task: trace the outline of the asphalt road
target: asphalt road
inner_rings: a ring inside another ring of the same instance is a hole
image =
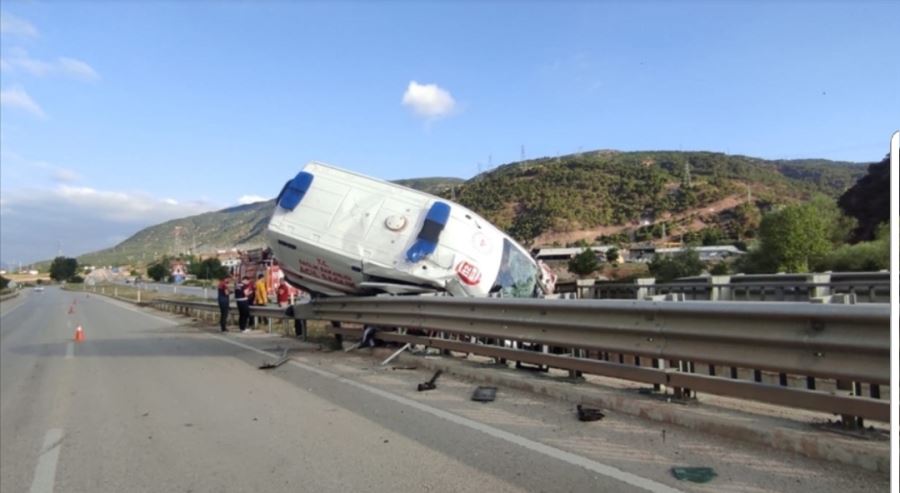
[[[573,420],[570,406],[502,388],[497,402],[482,405],[468,400],[472,385],[442,376],[437,391],[415,393],[415,382],[427,379],[423,371],[383,368],[369,358],[338,353],[326,354],[286,339],[198,330],[183,319],[135,308],[103,297],[48,288],[44,293],[29,292],[0,307],[0,492],[270,491],[653,491],[728,491],[753,493],[767,491],[887,491],[887,478],[676,430],[661,434],[660,426],[617,415],[589,425]],[[668,472],[671,465],[707,465],[715,467],[720,476],[704,486],[676,481]],[[294,359],[274,371],[256,369],[282,346],[294,347]],[[76,344],[71,339],[77,326],[82,325],[87,340]]]

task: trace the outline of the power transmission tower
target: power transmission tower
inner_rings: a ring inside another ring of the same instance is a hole
[[[520,159],[521,161],[525,161],[525,148],[524,144],[522,144],[520,150]]]
[[[685,161],[683,184],[684,183],[686,187],[690,188],[691,186],[690,164],[687,160],[686,163]]]

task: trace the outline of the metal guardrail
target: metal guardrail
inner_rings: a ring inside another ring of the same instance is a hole
[[[852,305],[815,305],[807,303],[679,302],[661,301],[484,299],[420,296],[332,298],[294,306],[297,318],[351,322],[388,328],[402,327],[406,331],[392,332],[387,328],[377,335],[382,340],[410,343],[672,387],[679,395],[698,391],[844,415],[845,420],[865,418],[889,422],[890,401],[880,399],[880,385],[890,384],[890,307],[882,304]],[[215,304],[164,301],[158,303],[184,311],[193,310],[219,311]],[[567,351],[572,355],[542,353],[507,347],[512,342]],[[251,307],[251,315],[284,318],[282,309]],[[738,379],[740,369],[752,371],[753,381]],[[762,383],[764,371],[769,378],[778,378],[778,384]],[[791,387],[789,381],[806,383],[807,388]],[[697,365],[705,365],[707,374],[696,373]],[[860,396],[865,385],[871,397]]]
[[[639,279],[633,283],[627,283],[586,280],[557,284],[557,291],[563,293],[576,293],[580,299],[642,299],[646,296],[674,293],[683,293],[687,299],[729,301],[805,301],[813,298],[837,294],[854,294],[859,302],[874,303],[890,303],[890,272],[838,273],[708,276],[679,279],[673,282],[657,284],[653,278]]]

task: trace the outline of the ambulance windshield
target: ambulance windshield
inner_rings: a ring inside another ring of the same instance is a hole
[[[494,285],[491,290],[492,293],[499,292],[502,297],[514,297],[529,298],[535,296],[535,290],[538,277],[538,267],[534,260],[525,254],[508,239],[504,239],[503,253],[500,268]]]

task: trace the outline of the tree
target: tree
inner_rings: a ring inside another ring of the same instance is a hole
[[[570,260],[568,266],[568,270],[573,273],[580,276],[585,276],[595,271],[599,266],[595,252],[591,248],[586,248],[581,252]]]
[[[670,256],[666,255],[655,255],[648,267],[651,274],[660,282],[669,282],[677,278],[698,275],[703,271],[704,265],[700,260],[698,252],[691,248],[679,252]]]
[[[73,277],[77,270],[78,266],[77,259],[65,257],[55,257],[51,264],[49,273],[51,278],[57,281],[67,281]]]
[[[200,262],[193,262],[189,268],[189,273],[197,276],[198,279],[219,279],[223,277],[228,273],[228,269],[222,265],[220,260],[217,258],[207,258]]]
[[[618,261],[619,255],[619,249],[615,247],[611,247],[613,248],[608,249],[606,253],[606,258],[607,262],[612,263],[614,263]]]
[[[147,268],[147,275],[155,281],[158,282],[165,278],[169,274],[169,270],[166,266],[161,263],[154,263]]]
[[[885,157],[880,163],[875,163],[869,166],[867,175],[860,178],[858,182],[844,193],[838,200],[839,207],[848,215],[856,218],[859,224],[853,233],[852,242],[872,240],[875,236],[879,224],[890,222],[890,173],[889,158]]]
[[[832,245],[830,240],[833,234],[833,225],[828,214],[824,214],[813,203],[789,206],[768,214],[762,219],[759,235],[760,239],[759,254],[757,258],[762,268],[788,272],[808,272],[812,261],[827,254]]]

